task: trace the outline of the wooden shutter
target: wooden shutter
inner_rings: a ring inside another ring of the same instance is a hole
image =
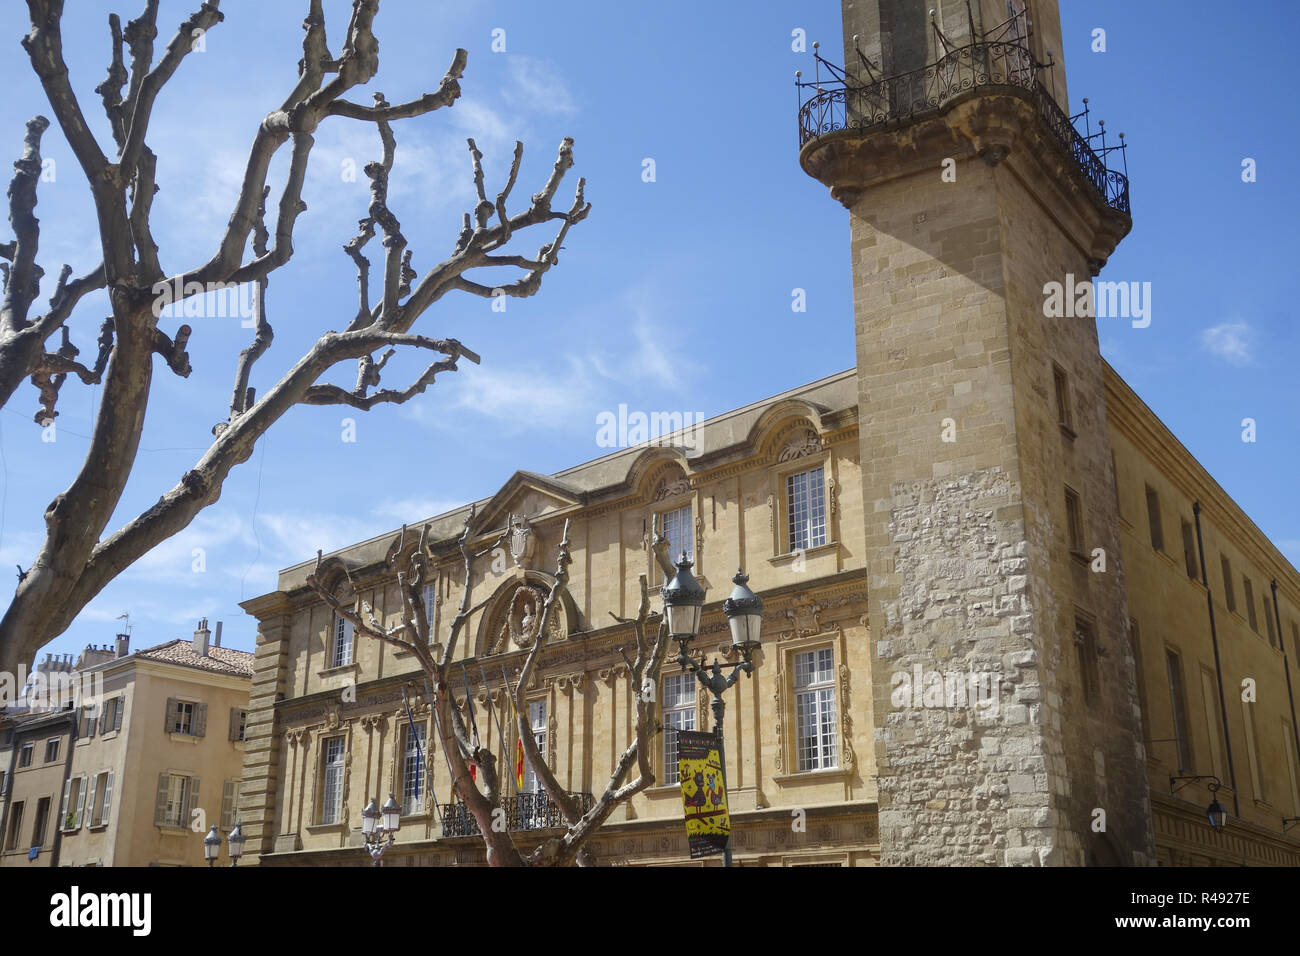
[[[228,740],[233,742],[238,740],[238,729],[240,709],[231,707],[229,715]]]
[[[72,777],[65,781],[60,811],[58,821],[58,825],[59,829],[68,829],[67,822],[67,814],[70,797],[70,791],[72,783]]]
[[[169,773],[160,773],[158,779],[158,784],[156,796],[155,817],[155,825],[162,825],[168,822],[166,817],[169,780]]]
[[[193,708],[191,734],[196,737],[201,737],[205,736],[208,705],[204,703],[194,703]]]
[[[94,824],[94,808],[100,774],[96,774],[88,778],[89,790],[85,806],[85,822],[88,827]]]
[[[105,702],[101,707],[98,723],[98,729],[100,736],[112,728],[108,725],[109,707],[109,702]]]
[[[175,698],[168,698],[166,707],[165,728],[165,733],[172,733],[176,725],[179,709],[179,701]]]
[[[223,792],[221,809],[220,828],[224,831],[229,831],[233,825],[233,820],[237,780],[224,780],[223,785]]]
[[[186,808],[185,820],[183,821],[183,825],[188,825],[193,818],[193,811],[199,807],[200,787],[200,778],[196,776],[190,778],[189,798]]]
[[[99,719],[95,712],[96,708],[92,707],[87,709],[86,713],[84,714],[82,723],[84,728],[87,722],[85,718],[89,718],[88,723],[89,725],[87,730],[86,737],[91,738],[95,736],[96,729]],[[103,705],[95,705],[100,708]]]
[[[108,772],[103,798],[101,802],[98,821],[99,824],[107,824],[109,821],[109,816],[111,808],[114,782],[114,772]]]
[[[125,695],[121,695],[115,698],[114,715],[114,730],[120,730],[122,725],[125,705]]]
[[[84,775],[80,778],[81,782],[80,786],[81,792],[79,796],[75,820],[74,819],[73,830],[77,829],[81,826],[85,809],[87,797],[87,786],[90,778]]]

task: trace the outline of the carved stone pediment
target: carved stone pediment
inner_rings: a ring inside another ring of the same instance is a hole
[[[784,446],[778,457],[779,462],[785,462],[821,452],[822,444],[820,436],[811,428],[806,428],[795,434]]]

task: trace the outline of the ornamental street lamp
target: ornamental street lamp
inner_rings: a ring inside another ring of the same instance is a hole
[[[213,824],[203,841],[204,857],[210,867],[214,866],[219,856],[222,840],[217,825]],[[243,848],[246,838],[242,831],[242,824],[236,822],[227,839],[232,868],[237,865],[238,859],[242,856]]]
[[[1218,801],[1216,794],[1222,785],[1218,777],[1213,775],[1171,775],[1170,780],[1171,794],[1175,794],[1180,790],[1194,782],[1205,780],[1212,781],[1206,785],[1211,797],[1211,802],[1205,811],[1210,826],[1214,829],[1221,829],[1226,825],[1227,811]]]
[[[735,587],[722,606],[731,631],[732,645],[743,657],[739,662],[720,664],[716,658],[707,668],[702,658],[697,662],[690,654],[690,643],[697,636],[706,592],[691,572],[692,563],[683,552],[677,564],[677,573],[663,590],[664,610],[670,636],[679,644],[677,663],[694,675],[699,683],[710,691],[723,787],[727,791],[725,750],[723,740],[725,701],[723,695],[738,679],[742,671],[752,677],[754,666],[751,655],[759,647],[762,616],[762,600],[747,587],[748,577],[741,569],[733,579]],[[732,866],[730,831],[723,849],[723,866]],[[731,667],[730,674],[723,674],[726,667]]]
[[[378,806],[376,799],[372,798],[362,812],[362,833],[366,848],[372,858],[373,866],[382,866],[382,856],[388,847],[396,841],[394,835],[400,828],[401,807],[391,792],[383,807]]]

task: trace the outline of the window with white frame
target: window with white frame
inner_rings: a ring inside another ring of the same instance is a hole
[[[402,772],[402,795],[401,804],[403,813],[421,813],[424,809],[424,800],[425,780],[423,758],[427,740],[427,728],[423,725],[407,726]]]
[[[422,598],[425,608],[426,622],[429,628],[432,629],[436,604],[436,585],[432,583],[424,585],[422,592]],[[433,636],[431,632],[430,637],[432,643]]]
[[[169,731],[180,734],[191,734],[193,726],[194,704],[188,701],[176,701],[173,713],[173,720]]]
[[[60,747],[60,738],[49,738],[46,742],[44,762],[49,763],[58,759]]]
[[[165,780],[160,781],[160,805],[158,813],[162,825],[177,827],[185,827],[189,822],[189,806],[196,796],[193,777],[176,774],[164,774]]]
[[[338,824],[342,803],[342,792],[344,765],[344,749],[345,741],[343,737],[332,737],[323,742],[323,769],[320,824]]]
[[[547,709],[545,700],[535,700],[528,703],[529,719],[531,729],[538,752],[542,759],[545,759],[547,743]],[[526,769],[524,791],[537,793],[543,790],[540,779],[530,762]]]
[[[94,779],[90,806],[88,810],[90,816],[89,821],[90,826],[102,826],[109,822],[113,790],[114,774],[109,771],[101,771]]]
[[[690,505],[686,505],[680,508],[660,514],[660,523],[661,533],[669,542],[669,555],[671,562],[675,565],[684,551],[688,559],[694,561],[693,525]],[[666,583],[671,579],[671,575],[665,575],[662,583]]]
[[[787,527],[788,531],[788,551],[792,553],[801,550],[805,550],[826,544],[827,531],[824,486],[824,469],[820,465],[816,468],[786,476]]]
[[[331,657],[331,667],[342,667],[352,664],[353,644],[353,624],[344,618],[336,616],[333,623],[333,631]]]
[[[34,747],[33,743],[28,742],[22,745],[20,752],[18,764],[19,769],[26,768],[31,764]]]
[[[89,788],[89,778],[83,775],[69,778],[65,783],[60,808],[60,827],[66,831],[76,830],[81,827],[86,808],[87,799]]]
[[[834,676],[834,653],[832,648],[828,647],[795,654],[794,659],[794,698],[796,715],[796,765],[799,772],[835,768],[837,764],[837,721]]]
[[[696,707],[693,675],[687,673],[666,676],[663,680],[663,697],[662,701],[664,736],[664,749],[663,780],[666,785],[679,782],[678,761],[678,730],[694,730],[696,726]]]

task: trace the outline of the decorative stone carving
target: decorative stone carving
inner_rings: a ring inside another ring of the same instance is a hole
[[[542,611],[546,598],[545,592],[537,585],[522,583],[515,587],[505,606],[505,610],[493,641],[488,650],[488,654],[499,654],[511,649],[510,645],[523,649],[530,648],[536,639]],[[557,604],[552,612],[548,627],[548,642],[563,640],[566,630],[563,618],[563,609]]]
[[[522,515],[510,514],[510,552],[516,567],[523,569],[528,568],[536,548],[536,536],[527,518]]]
[[[652,499],[657,502],[667,498],[690,492],[690,481],[684,477],[672,481],[667,478],[661,479],[656,488]]]
[[[845,663],[841,663],[838,668],[840,683],[840,693],[841,701],[837,709],[841,717],[841,730],[842,734],[841,753],[839,764],[844,769],[852,769],[855,757],[852,745],[852,736],[853,722],[851,709],[850,686],[850,670]]]
[[[774,728],[777,746],[774,761],[774,765],[778,774],[783,773],[785,769],[784,752],[784,676],[779,664],[776,675],[776,689],[774,694],[775,710]]]
[[[778,462],[785,462],[818,453],[822,450],[821,439],[813,429],[809,428],[803,430],[788,442],[778,456]]]
[[[794,637],[815,634],[820,632],[820,614],[822,606],[806,597],[795,598],[793,605],[785,611],[786,616],[794,625],[793,632],[789,635]]]
[[[826,486],[829,517],[835,518],[837,511],[838,487],[835,478],[829,475],[826,479]]]
[[[704,728],[708,726],[709,707],[710,699],[708,690],[701,685],[698,689],[697,704],[697,727]]]
[[[776,525],[776,515],[775,496],[770,493],[767,497],[767,504],[769,512],[769,530],[774,532]]]
[[[556,767],[556,752],[557,754],[556,741],[559,727],[557,719],[552,708],[552,712],[549,718],[547,740],[547,765],[553,772]]]

